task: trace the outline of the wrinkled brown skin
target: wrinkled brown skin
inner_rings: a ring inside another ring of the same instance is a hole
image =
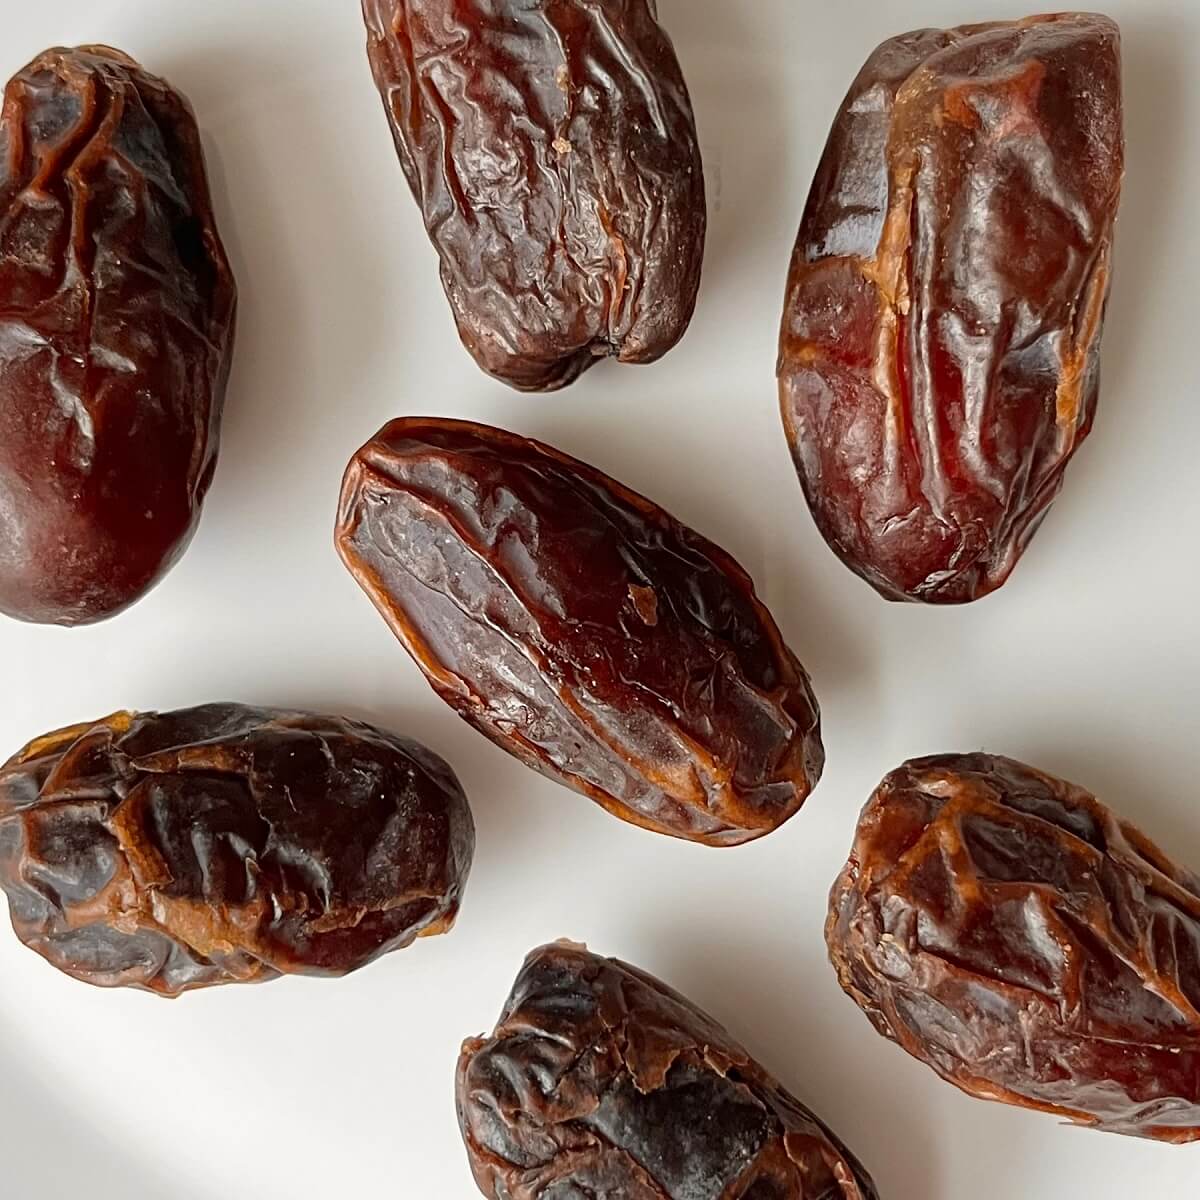
[[[418,744],[342,718],[220,704],[165,714],[122,714],[41,737],[0,769],[0,886],[8,895],[13,925],[21,941],[61,970],[93,985],[137,987],[169,998],[202,986],[269,981],[284,973],[339,977],[423,936],[446,932],[454,922],[473,856],[474,828],[467,800],[448,765]]]
[[[791,265],[780,344],[779,371],[782,420],[816,525],[842,560],[888,599],[954,604],[983,597],[1005,582],[1059,491],[1067,463],[1092,428],[1099,387],[1100,337],[1109,288],[1114,230],[1124,169],[1119,28],[1105,17],[1071,14],[1006,24],[919,31],[887,42],[870,58],[842,106],[814,183]]]
[[[566,386],[605,355],[627,363],[651,363],[677,343],[691,320],[698,293],[706,228],[706,204],[701,157],[688,92],[669,37],[656,20],[655,0],[363,0],[369,56],[404,171],[441,261],[441,278],[463,342],[483,370],[522,391],[547,391]]]
[[[232,350],[236,302],[235,283],[215,225],[196,120],[184,97],[117,50],[89,46],[47,51],[8,82],[0,125],[0,612],[31,622],[77,625],[110,617],[143,596],[181,556],[195,529],[216,462],[220,419]]]
[[[479,1190],[493,1200],[879,1200],[873,1182],[858,1161],[819,1119],[787,1092],[717,1022],[659,981],[617,960],[598,957],[580,946],[562,942],[535,950],[526,960],[492,1037],[466,1041],[459,1061],[456,1092],[460,1124]]]
[[[595,469],[540,443],[490,427],[452,420],[411,418],[393,421],[355,455],[345,475],[336,540],[342,559],[441,697],[467,721],[525,764],[595,800],[614,815],[651,830],[717,846],[745,842],[774,830],[799,809],[820,776],[823,763],[818,707],[807,677],[744,572],[727,554],[653,504]]]
[[[833,889],[826,938],[842,985],[881,1032],[970,1095],[1057,1114],[1081,1125],[1168,1142],[1200,1139],[1200,878],[1176,866],[1153,844],[1082,789],[1008,759],[972,753],[913,760],[886,778],[863,813],[849,863]]]

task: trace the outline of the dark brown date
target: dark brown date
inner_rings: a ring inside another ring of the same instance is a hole
[[[779,371],[783,420],[803,487],[819,529],[843,561],[889,599],[961,604],[992,592],[1007,579],[1060,489],[1067,463],[1092,428],[1099,387],[1100,342],[1123,169],[1119,28],[1101,15],[1067,14],[1012,23],[920,31],[886,42],[868,61],[841,108],[811,192],[793,257],[782,326]]]
[[[797,811],[819,778],[823,763],[818,708],[807,676],[754,591],[752,581],[728,555],[653,504],[597,470],[540,443],[485,426],[450,420],[411,418],[392,422],[357,453],[346,472],[336,535],[342,558],[441,697],[472,725],[527,765],[590,797],[620,818],[662,833],[716,845],[736,844],[769,833]]]
[[[0,611],[26,621],[75,625],[109,617],[139,599],[176,562],[193,534],[216,463],[219,426],[232,349],[236,287],[216,229],[195,118],[183,96],[116,49],[87,46],[48,50],[8,82],[0,124]]]
[[[826,937],[841,983],[880,1032],[972,1096],[1041,1110],[1108,1131],[1180,1143],[1200,1138],[1200,879],[1172,863],[1156,846],[1083,790],[1011,760],[981,754],[939,756],[910,762],[886,778],[863,813],[849,863],[833,890]]]
[[[161,715],[124,713],[41,737],[0,769],[0,886],[8,894],[13,925],[21,941],[73,977],[104,987],[133,986],[171,997],[195,987],[269,981],[282,974],[343,975],[423,936],[445,932],[453,925],[472,859],[475,831],[465,796],[447,764],[418,744],[345,719],[221,704]]]
[[[877,1200],[876,1188],[862,1166],[825,1125],[769,1075],[717,1022],[655,979],[616,960],[597,957],[580,946],[560,942],[536,951],[526,960],[492,1038],[466,1041],[458,1067],[457,1100],[460,1122],[474,1175],[483,1194],[493,1200],[733,1200]]]
[[[363,0],[370,63],[388,115],[400,161],[441,262],[441,278],[464,344],[485,371],[520,390],[545,391],[565,386],[605,355],[638,364],[657,360],[683,336],[695,308],[705,240],[706,206],[702,165],[690,100],[671,42],[657,21],[654,0]]]

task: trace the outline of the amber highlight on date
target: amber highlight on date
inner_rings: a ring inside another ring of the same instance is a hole
[[[655,0],[556,0],[534,3],[485,0],[363,0],[369,57],[401,164],[440,259],[442,282],[463,342],[483,370],[522,391],[547,391],[565,386],[602,358],[612,356],[624,363],[648,363],[665,354],[684,334],[696,304],[706,231],[706,199],[701,157],[689,95],[671,41],[657,19]]]
[[[826,940],[841,983],[879,1031],[970,1095],[1052,1113],[1080,1125],[1172,1143],[1200,1139],[1200,881],[1084,790],[1012,760],[984,754],[934,756],[909,762],[885,778],[863,813],[849,862],[832,890]]]
[[[487,426],[437,418],[406,418],[389,423],[353,457],[345,477],[335,539],[342,559],[441,697],[468,722],[527,765],[595,800],[615,816],[652,830],[712,845],[735,845],[769,833],[795,814],[816,784],[824,762],[818,707],[807,675],[754,590],[750,577],[729,555],[652,503],[596,469],[541,443]]]
[[[813,185],[791,262],[777,365],[783,421],[804,492],[820,532],[845,563],[889,599],[951,604],[975,600],[1004,584],[1061,488],[1066,466],[1092,428],[1099,390],[1101,333],[1112,272],[1113,238],[1124,168],[1120,35],[1108,17],[1075,13],[946,30],[922,30],[887,41],[872,55],[842,104]]]
[[[491,1200],[563,1200],[579,1197],[613,1200],[732,1200],[879,1200],[871,1177],[841,1141],[716,1022],[680,995],[635,967],[589,953],[584,947],[562,942],[535,950],[525,961],[493,1035],[465,1042],[457,1073],[457,1108],[470,1163],[481,1192]]]
[[[194,532],[216,464],[220,423],[233,345],[237,288],[215,224],[196,119],[184,96],[119,51],[101,46],[48,49],[7,83],[0,118],[0,420],[0,612],[31,622],[77,625],[108,618],[142,597],[181,556]]]
[[[41,737],[0,768],[0,887],[8,896],[13,926],[21,941],[68,975],[102,987],[137,987],[166,997],[217,984],[266,982],[284,974],[342,976],[419,937],[446,932],[455,919],[473,856],[474,828],[466,798],[449,766],[421,745],[357,722],[303,713],[220,704],[162,714],[123,713]]]

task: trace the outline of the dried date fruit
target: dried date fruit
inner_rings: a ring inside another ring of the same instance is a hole
[[[849,863],[833,889],[826,937],[842,986],[882,1033],[970,1095],[1048,1112],[1103,1130],[1177,1143],[1200,1138],[1200,878],[1174,864],[1137,829],[1120,820],[1088,792],[1014,761],[983,753],[916,759],[887,776],[864,811]]]
[[[521,390],[546,391],[567,385],[605,355],[630,364],[659,359],[683,336],[696,305],[706,229],[706,203],[701,159],[688,92],[670,40],[658,21],[653,0],[363,0],[369,56],[403,169],[440,259],[442,282],[464,344],[484,371]]]
[[[39,738],[0,769],[0,879],[18,938],[68,975],[102,987],[131,986],[172,997],[196,987],[269,981],[283,974],[342,976],[419,937],[446,932],[455,919],[472,859],[475,829],[465,796],[448,765],[421,745],[346,719],[221,703],[162,715],[124,713]]]
[[[597,1200],[751,1200],[877,1200],[878,1193],[866,1171],[831,1131],[777,1082],[717,1022],[659,981],[617,960],[601,958],[576,945],[562,942],[535,951],[525,961],[493,1036],[465,1042],[457,1074],[457,1107],[471,1166],[481,1191],[493,1200],[559,1200],[587,1197]]]
[[[806,674],[756,595],[750,578],[727,554],[650,502],[595,469],[544,445],[491,427],[451,420],[410,418],[391,422],[353,457],[344,484],[336,536],[341,557],[440,696],[468,722],[527,765],[595,800],[614,815],[652,830],[715,845],[735,844],[769,833],[797,811],[819,778],[823,762],[818,708]]]
[[[1091,429],[1098,397],[1101,330],[1110,282],[1113,234],[1124,170],[1119,30],[1104,16],[1067,14],[1009,23],[920,31],[885,42],[867,63],[841,108],[814,183],[792,260],[780,341],[779,373],[782,416],[800,478],[817,526],[841,559],[888,599],[957,604],[981,597],[1004,583],[1060,490],[1067,463]]]
[[[231,356],[236,304],[235,283],[215,225],[199,135],[192,111],[184,97],[121,52],[99,45],[46,51],[8,82],[0,122],[0,611],[26,621],[75,625],[109,617],[143,596],[179,558],[194,532],[216,462],[220,419]]]

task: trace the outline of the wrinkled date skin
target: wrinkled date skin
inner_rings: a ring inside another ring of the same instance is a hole
[[[8,894],[13,925],[21,941],[76,979],[104,987],[131,986],[171,998],[196,987],[268,981],[282,974],[342,976],[421,936],[446,932],[453,923],[472,860],[475,830],[465,796],[448,765],[417,743],[345,719],[221,704],[161,715],[124,713],[40,738],[0,770],[0,886]]]
[[[1085,791],[1011,760],[973,753],[912,761],[886,778],[862,816],[849,864],[833,889],[826,937],[841,983],[880,1032],[972,1096],[1045,1111],[1104,1130],[1176,1143],[1200,1138],[1200,878],[1172,864],[1160,850]]]
[[[777,1083],[718,1023],[659,981],[616,960],[600,958],[579,946],[561,942],[534,952],[525,963],[492,1038],[466,1041],[458,1068],[457,1105],[470,1162],[481,1192],[492,1200],[665,1200],[877,1200],[878,1194],[865,1170],[826,1126]]]
[[[363,0],[370,60],[401,162],[441,261],[441,276],[462,340],[483,370],[523,391],[549,391],[568,384],[604,356],[639,364],[660,358],[683,336],[696,306],[706,229],[706,203],[701,159],[689,95],[670,40],[656,19],[655,0]]]
[[[193,534],[216,463],[219,426],[232,349],[236,301],[235,281],[216,229],[196,122],[185,98],[116,49],[87,46],[47,51],[8,82],[0,124],[0,611],[27,621],[75,626],[111,616],[141,598],[179,558]]]
[[[1099,387],[1099,353],[1123,168],[1120,31],[1107,17],[1070,14],[1015,23],[920,31],[886,42],[869,60],[843,104],[814,183],[792,261],[782,327],[779,368],[783,420],[803,487],[820,531],[844,562],[889,599],[955,604],[978,599],[1004,583],[1059,491],[1067,463],[1092,428]]]
[[[342,558],[441,697],[466,720],[525,764],[590,797],[616,816],[655,831],[714,845],[737,844],[771,832],[797,811],[819,778],[823,762],[818,707],[806,675],[741,569],[728,555],[653,504],[595,469],[540,443],[485,426],[450,420],[412,418],[393,421],[355,455],[346,474],[336,535]]]

